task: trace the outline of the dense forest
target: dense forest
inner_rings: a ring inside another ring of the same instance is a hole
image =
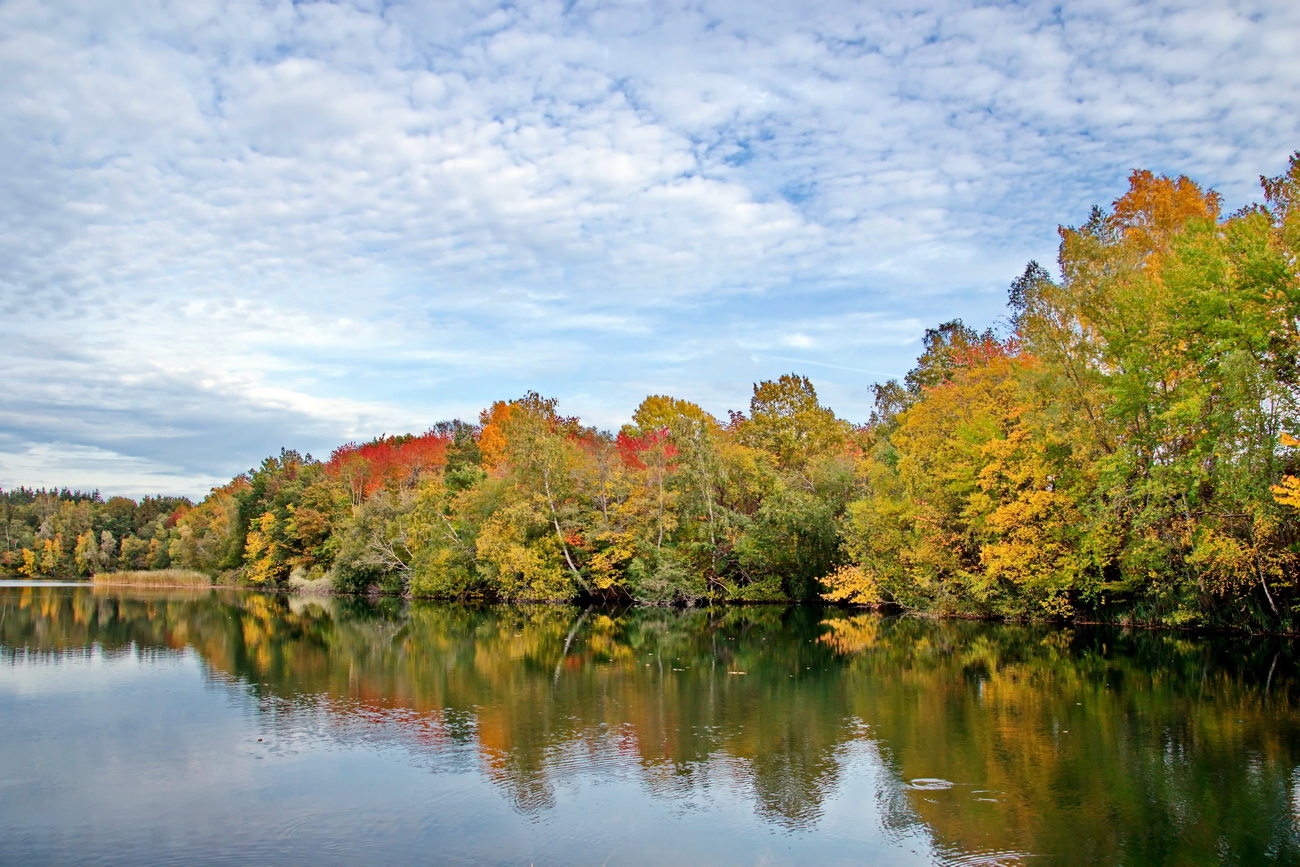
[[[171,565],[171,548],[177,520],[194,505],[187,497],[144,497],[140,501],[118,496],[105,501],[97,491],[88,493],[66,489],[50,490],[21,487],[0,492],[0,574],[51,577],[81,577],[116,569],[165,569]]]
[[[143,502],[21,490],[5,494],[5,570],[30,575],[88,574],[109,569],[183,567],[260,586],[314,583],[345,592],[379,591],[432,597],[555,600],[589,597],[659,602],[826,600],[967,615],[1097,620],[1293,631],[1300,625],[1300,482],[1296,479],[1300,425],[1300,159],[1281,177],[1262,179],[1264,202],[1224,216],[1219,196],[1188,179],[1134,171],[1126,194],[1076,227],[1062,227],[1057,274],[1031,262],[1011,285],[1006,326],[979,332],[956,320],[926,331],[922,355],[904,379],[875,386],[876,409],[868,423],[855,428],[821,404],[810,381],[794,374],[755,384],[748,411],[719,420],[691,402],[667,396],[648,396],[617,434],[589,428],[537,393],[490,405],[475,424],[446,421],[425,433],[344,445],[323,461],[285,449],[195,504],[162,499]]]

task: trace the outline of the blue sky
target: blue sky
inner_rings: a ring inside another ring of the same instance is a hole
[[[64,485],[127,494],[202,493],[285,446],[324,455],[344,441],[414,431],[535,388],[590,424],[616,429],[648,393],[671,393],[718,413],[747,407],[753,382],[794,371],[811,377],[824,401],[850,422],[868,417],[871,384],[908,370],[925,328],[956,316],[983,328],[1003,317],[1006,287],[1030,258],[1054,263],[1057,230],[1121,195],[1133,168],[1187,175],[1223,193],[1229,210],[1258,200],[1258,175],[1280,173],[1300,139],[1300,5],[1293,2],[858,3],[652,2],[329,2],[0,0],[0,370],[0,485]]]

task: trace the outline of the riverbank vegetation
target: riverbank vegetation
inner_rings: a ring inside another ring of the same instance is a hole
[[[135,570],[97,573],[91,576],[92,583],[99,585],[121,585],[163,587],[209,587],[213,585],[212,576],[191,570],[170,568],[154,570]]]
[[[1063,227],[1056,274],[1033,262],[1010,286],[1007,327],[979,332],[956,320],[927,330],[918,364],[901,380],[875,385],[876,409],[868,423],[855,428],[821,404],[810,380],[793,374],[755,385],[748,410],[719,420],[686,399],[646,397],[622,431],[602,432],[560,414],[556,401],[534,393],[490,405],[476,423],[445,422],[424,433],[343,446],[323,462],[289,449],[140,531],[106,541],[93,516],[108,506],[64,499],[38,523],[23,517],[4,564],[23,574],[91,573],[115,557],[119,568],[178,566],[267,586],[325,579],[338,591],[406,593],[432,597],[561,600],[585,596],[658,602],[827,600],[980,616],[1049,617],[1289,631],[1296,629],[1300,561],[1297,388],[1300,384],[1300,159],[1284,175],[1263,181],[1264,203],[1224,216],[1218,196],[1188,179],[1134,172],[1126,195],[1077,226]]]

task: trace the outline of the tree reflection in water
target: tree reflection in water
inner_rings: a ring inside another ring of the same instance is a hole
[[[474,607],[335,597],[309,598],[225,591],[177,592],[28,587],[4,589],[0,638],[4,656],[58,655],[98,645],[107,653],[153,653],[195,648],[213,678],[252,691],[275,727],[303,731],[305,719],[327,737],[402,741],[414,756],[461,749],[520,812],[542,817],[570,781],[592,776],[635,780],[649,795],[689,807],[716,792],[743,793],[763,820],[789,831],[814,830],[858,761],[884,766],[890,773],[874,794],[888,834],[925,826],[939,854],[953,860],[1014,860],[1018,852],[1068,863],[1296,860],[1300,722],[1295,650],[1290,642],[1147,632],[894,618],[797,607],[579,609],[568,606]]]

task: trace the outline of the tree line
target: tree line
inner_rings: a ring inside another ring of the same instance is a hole
[[[1062,227],[1056,274],[1032,261],[1011,285],[1005,326],[979,332],[956,320],[926,331],[921,357],[903,380],[876,385],[872,419],[855,428],[821,404],[809,379],[794,374],[755,384],[748,411],[719,420],[690,401],[662,395],[648,396],[618,433],[597,430],[559,413],[556,400],[533,393],[490,405],[475,423],[443,422],[426,433],[345,445],[323,462],[286,449],[135,539],[159,544],[151,560],[273,586],[313,581],[347,593],[374,590],[431,597],[557,600],[591,597],[673,603],[823,599],[966,615],[1101,620],[1290,631],[1296,629],[1299,483],[1296,479],[1300,329],[1300,159],[1297,153],[1283,176],[1262,179],[1263,202],[1225,216],[1219,196],[1188,179],[1137,171],[1111,209],[1094,208],[1082,226]],[[43,519],[16,568],[33,575],[77,565],[82,537]]]
[[[22,487],[0,491],[0,574],[48,577],[86,577],[101,571],[165,569],[171,565],[170,545],[177,519],[194,504],[186,497],[146,496],[139,500],[118,496],[104,500],[99,491],[87,492],[65,488],[48,490]]]

